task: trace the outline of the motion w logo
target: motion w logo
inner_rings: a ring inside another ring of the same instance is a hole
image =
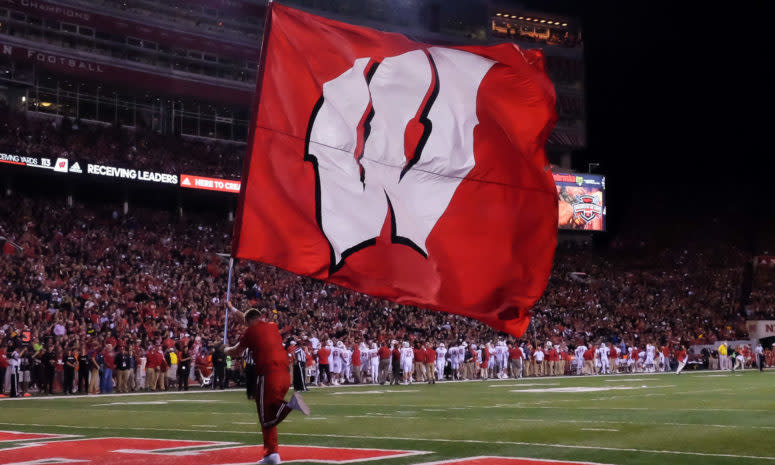
[[[425,50],[416,50],[378,61],[368,58],[356,59],[352,68],[323,85],[323,92],[312,113],[307,134],[305,159],[314,164],[316,175],[317,221],[329,243],[331,251],[330,273],[338,271],[350,254],[375,244],[389,211],[392,219],[391,242],[408,246],[427,258],[426,240],[448,206],[459,184],[475,166],[474,148],[474,129],[477,125],[476,100],[481,81],[495,62],[465,51],[436,47]]]

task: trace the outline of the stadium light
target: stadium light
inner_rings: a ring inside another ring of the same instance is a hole
[[[521,16],[517,19],[522,20],[525,18],[522,16]]]
[[[546,21],[547,20],[544,19],[540,20],[540,23],[546,23]]]
[[[496,16],[502,16],[502,14],[500,13],[496,13]]]
[[[566,23],[563,23],[562,26],[565,27],[569,24]]]
[[[45,107],[49,107],[53,104],[50,102],[42,101],[41,103],[40,101],[40,106]]]

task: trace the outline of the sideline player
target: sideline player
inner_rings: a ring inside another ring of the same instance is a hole
[[[280,464],[281,460],[278,451],[277,425],[293,410],[297,410],[305,415],[309,415],[309,409],[299,394],[295,392],[287,403],[284,398],[290,387],[290,376],[288,368],[288,356],[283,344],[277,325],[265,320],[265,312],[252,308],[242,314],[227,301],[227,305],[233,313],[241,315],[248,327],[240,339],[239,343],[226,349],[226,354],[236,358],[246,349],[250,349],[253,355],[257,378],[255,399],[264,442],[264,458],[258,464]]]

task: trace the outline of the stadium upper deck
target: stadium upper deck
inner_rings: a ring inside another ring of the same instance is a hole
[[[254,90],[265,6],[263,0],[107,0],[98,4],[88,0],[0,0],[0,80],[5,87],[0,94],[15,109],[69,117],[74,120],[118,123],[130,127],[140,124],[160,132],[242,142],[247,138],[250,102]],[[543,47],[547,55],[547,70],[557,87],[559,122],[549,141],[551,162],[569,168],[569,150],[585,146],[583,82],[583,52],[579,27],[570,19],[531,14],[538,22],[527,22],[525,14],[475,1],[441,2],[436,0],[400,1],[290,0],[286,3],[341,20],[402,32],[421,40],[436,43],[479,43],[512,40],[524,47]]]

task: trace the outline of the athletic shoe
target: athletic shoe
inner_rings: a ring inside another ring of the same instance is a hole
[[[288,405],[291,409],[299,411],[306,416],[310,414],[310,410],[302,398],[300,394],[294,393],[288,403]]]
[[[257,463],[260,465],[274,465],[281,464],[282,462],[278,453],[273,453],[266,456],[261,460]]]

